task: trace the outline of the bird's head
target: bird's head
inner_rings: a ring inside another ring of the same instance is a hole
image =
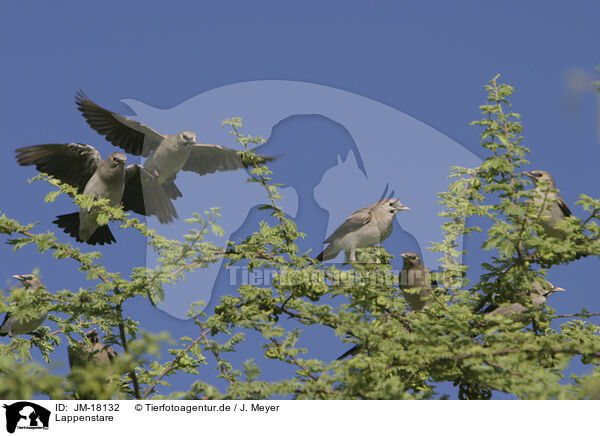
[[[118,152],[114,152],[109,156],[107,160],[111,167],[115,168],[116,167],[121,166],[121,167],[125,166],[127,162],[127,158],[125,154]]]
[[[386,211],[392,214],[396,214],[400,211],[406,211],[411,209],[406,206],[402,205],[402,204],[399,200],[392,198],[387,198],[379,201],[379,206],[383,208]]]
[[[178,143],[185,146],[190,146],[195,144],[196,142],[196,134],[193,132],[188,130],[184,130],[177,135],[179,135],[179,139]]]
[[[551,287],[547,292],[545,295],[547,297],[552,294],[556,292],[565,292],[566,290],[566,289],[559,287],[553,286],[550,282]]]
[[[20,281],[24,288],[29,289],[36,289],[41,286],[43,286],[41,282],[35,275],[31,274],[24,274],[20,275],[15,275],[12,277]]]
[[[421,264],[422,262],[420,257],[417,253],[411,252],[407,252],[400,254],[403,259],[404,264],[405,268],[408,266],[417,266]]]
[[[99,342],[99,335],[96,329],[95,328],[87,332],[86,333],[86,338],[91,342],[89,343],[95,344]]]
[[[536,294],[543,296],[545,298],[556,292],[564,292],[567,291],[563,288],[554,286],[553,284],[549,282],[541,283],[537,281],[532,282],[532,286]]]
[[[534,183],[537,186],[541,184],[544,184],[548,186],[553,188],[555,185],[553,177],[547,171],[539,170],[535,170],[531,171],[524,171],[523,174],[530,178]]]

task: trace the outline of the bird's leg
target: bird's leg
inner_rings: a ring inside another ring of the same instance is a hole
[[[383,247],[381,243],[380,244],[376,246],[377,252],[376,258],[375,259],[375,263],[383,263]]]
[[[357,248],[353,247],[350,249],[350,253],[349,260],[351,263],[355,263],[356,261],[356,249]]]

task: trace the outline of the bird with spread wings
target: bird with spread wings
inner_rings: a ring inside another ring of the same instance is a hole
[[[170,135],[165,135],[144,124],[113,112],[98,105],[87,97],[83,92],[79,91],[76,95],[76,104],[89,125],[109,142],[131,154],[146,157],[144,167],[156,173],[159,182],[172,200],[183,196],[174,182],[179,171],[191,171],[203,175],[220,171],[225,171],[239,169],[247,167],[236,150],[218,145],[212,144],[196,143],[196,133],[186,130]],[[262,161],[269,161],[275,158],[264,156],[259,156]]]
[[[23,147],[16,150],[18,163],[23,166],[34,165],[38,171],[46,173],[65,183],[77,188],[79,194],[91,195],[97,198],[105,198],[110,200],[110,204],[114,206],[122,204],[125,210],[129,210],[142,215],[155,215],[161,223],[169,223],[178,216],[174,207],[164,191],[160,186],[155,175],[142,166],[136,164],[126,165],[126,156],[120,152],[112,153],[105,161],[95,148],[89,145],[77,143],[56,143]],[[97,212],[81,207],[79,212],[58,216],[54,223],[81,242],[86,242],[91,245],[115,242],[115,239],[107,225],[97,225]]]

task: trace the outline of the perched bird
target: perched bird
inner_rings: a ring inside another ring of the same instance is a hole
[[[47,312],[44,312],[27,320],[23,319],[17,319],[7,312],[3,322],[0,326],[0,336],[13,335],[19,335],[31,333],[42,325],[47,316]],[[43,286],[40,280],[32,274],[24,274],[22,275],[14,275],[13,277],[20,281],[26,292],[32,292]]]
[[[25,147],[17,149],[17,160],[20,165],[35,165],[37,170],[48,174],[78,189],[78,193],[88,194],[98,198],[108,198],[112,207],[122,203],[124,209],[144,215],[156,215],[160,223],[166,223],[177,217],[175,209],[167,195],[158,183],[155,175],[139,165],[133,164],[126,167],[126,156],[118,152],[112,153],[106,160],[102,159],[98,151],[93,146],[77,143],[58,143]],[[79,212],[58,216],[54,222],[68,234],[74,237],[80,242],[86,242],[92,245],[116,242],[107,224],[99,226],[97,222],[97,212],[81,207]]]
[[[344,249],[349,256],[350,263],[356,261],[355,254],[356,248],[362,248],[372,246],[382,242],[392,234],[394,216],[400,211],[411,210],[402,204],[399,200],[392,198],[385,198],[368,207],[363,208],[352,213],[341,226],[336,229],[334,233],[324,241],[329,244],[323,252],[316,257],[316,260],[323,261],[335,258]]]
[[[69,364],[71,368],[78,366],[84,366],[91,363],[95,365],[105,365],[110,364],[117,354],[113,348],[104,344],[100,340],[99,335],[95,328],[86,333],[86,341],[78,341],[76,346],[70,345],[68,348],[68,352]]]
[[[557,193],[552,191],[556,189],[554,179],[548,172],[540,170],[534,171],[526,171],[522,173],[529,177],[535,185],[536,196],[533,199],[533,204],[542,212],[540,216],[540,223],[547,235],[565,240],[568,234],[563,230],[555,227],[556,225],[567,217],[571,216],[572,214],[564,199]]]
[[[399,274],[399,279],[400,287],[403,291],[403,295],[409,304],[412,311],[421,311],[426,305],[427,298],[432,294],[431,289],[431,282],[429,278],[430,270],[424,266],[419,255],[413,252],[406,252],[401,255],[403,259],[403,267]]]
[[[144,163],[144,167],[156,173],[159,181],[171,199],[183,196],[174,182],[180,170],[196,172],[201,175],[218,171],[224,171],[238,169],[246,167],[237,151],[233,149],[212,144],[196,143],[196,133],[187,130],[171,135],[162,134],[146,125],[103,108],[92,101],[80,90],[76,95],[76,104],[90,126],[114,145],[134,155],[141,155],[148,158]],[[274,158],[264,156],[260,156],[262,160],[269,161]]]
[[[548,282],[545,286],[543,286],[535,280],[532,284],[532,291],[529,295],[531,303],[534,308],[538,309],[544,306],[548,297],[555,292],[562,292],[566,290],[555,286]],[[485,317],[498,316],[509,317],[518,319],[520,314],[526,311],[526,307],[519,303],[515,303],[504,306],[491,305],[482,311],[486,313]]]
[[[401,255],[403,259],[403,267],[399,274],[399,283],[405,298],[409,304],[411,311],[416,312],[421,311],[426,305],[426,299],[432,294],[431,287],[431,282],[429,278],[430,270],[424,266],[419,255],[413,252],[406,252]],[[362,348],[362,344],[357,344],[336,359],[342,360],[350,356],[358,354]]]

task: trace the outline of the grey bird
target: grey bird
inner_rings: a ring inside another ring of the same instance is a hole
[[[419,311],[423,310],[427,303],[427,299],[432,295],[431,286],[431,281],[429,277],[431,271],[423,265],[422,261],[419,255],[413,252],[406,252],[401,254],[403,261],[403,267],[399,274],[399,283],[403,293],[404,297],[410,305],[411,311]]]
[[[106,160],[102,159],[98,151],[93,146],[77,143],[57,143],[24,147],[16,150],[18,163],[23,166],[34,165],[38,171],[46,173],[76,188],[80,194],[92,195],[96,198],[107,198],[112,206],[123,205],[124,209],[143,215],[156,215],[161,224],[169,222],[178,216],[171,201],[159,184],[154,174],[137,164],[126,166],[126,156],[120,152],[112,153]],[[54,222],[68,234],[74,237],[80,242],[85,242],[91,245],[116,242],[107,224],[99,226],[97,222],[97,212],[80,207],[79,212],[58,216]]]
[[[0,326],[0,336],[13,335],[19,335],[31,333],[41,326],[47,317],[47,312],[43,312],[29,319],[18,319],[13,316],[12,317],[10,312],[7,312],[3,322]],[[32,274],[25,274],[21,275],[14,275],[13,277],[20,281],[26,292],[31,292],[44,287],[41,281],[37,277]]]
[[[552,191],[556,189],[553,177],[547,171],[537,170],[532,171],[524,171],[523,174],[529,177],[535,185],[536,196],[533,199],[533,203],[541,213],[540,216],[540,223],[547,235],[565,240],[568,234],[563,230],[555,227],[556,225],[567,217],[571,216],[572,214],[564,199],[557,193]]]
[[[420,257],[417,253],[411,252],[406,252],[401,254],[403,261],[403,267],[399,274],[399,283],[405,298],[409,304],[411,311],[416,312],[423,310],[426,306],[428,297],[432,295],[431,285],[436,285],[435,281],[432,283],[429,277],[431,272],[428,268],[424,266]],[[362,344],[356,344],[335,360],[342,360],[350,356],[358,354],[362,348]]]
[[[86,333],[86,341],[77,341],[76,346],[70,345],[68,348],[68,354],[69,364],[71,368],[78,366],[84,366],[89,364],[100,365],[108,365],[116,358],[117,354],[113,348],[102,343],[96,329],[92,329]]]
[[[90,126],[114,145],[123,149],[132,155],[141,155],[148,158],[144,163],[144,167],[156,173],[159,181],[170,198],[174,199],[183,196],[174,182],[180,170],[195,172],[202,175],[219,171],[235,170],[246,167],[237,151],[220,145],[196,143],[196,133],[186,130],[170,135],[162,134],[148,126],[124,116],[116,114],[98,105],[89,99],[83,92],[79,91],[76,95],[76,104]],[[259,157],[264,161],[268,161],[274,158],[263,156]]]
[[[549,281],[544,286],[536,281],[532,283],[532,290],[529,296],[533,308],[538,309],[542,308],[546,303],[548,297],[555,292],[564,292],[565,289],[553,286]],[[492,305],[485,309],[484,312],[486,317],[498,316],[509,317],[516,320],[520,319],[520,315],[528,309],[520,303],[512,303],[512,304],[501,306]]]
[[[393,228],[393,221],[396,214],[400,211],[406,211],[410,209],[402,204],[399,200],[392,198],[385,198],[370,206],[358,210],[351,214],[342,225],[335,230],[333,234],[324,241],[329,244],[322,253],[317,256],[316,260],[323,261],[335,258],[341,251],[345,251],[349,256],[350,263],[356,261],[355,253],[357,248],[362,248],[372,246],[382,242],[391,235]]]

